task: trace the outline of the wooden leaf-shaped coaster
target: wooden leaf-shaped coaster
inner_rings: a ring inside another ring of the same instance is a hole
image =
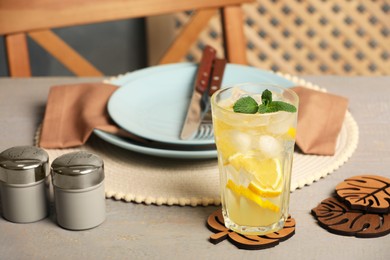
[[[290,215],[285,224],[283,229],[277,232],[272,233],[265,235],[257,236],[259,235],[243,235],[235,232],[225,227],[221,209],[218,209],[209,216],[207,221],[207,225],[209,229],[215,233],[210,236],[210,243],[216,244],[228,238],[228,240],[240,249],[255,250],[263,249],[273,247],[279,244],[279,242],[284,241],[291,237],[295,234],[295,221]]]
[[[349,178],[344,181],[336,186],[336,193],[339,198],[346,203],[347,203],[350,208],[355,209],[364,210],[369,212],[384,213],[390,213],[390,179],[381,176],[369,175],[362,175]]]
[[[390,214],[370,213],[360,210],[354,210],[347,207],[349,206],[332,197],[322,201],[316,208],[312,209],[312,213],[317,219],[320,225],[321,226],[330,232],[341,235],[349,236],[353,236],[365,238],[378,237],[386,235],[390,233]]]

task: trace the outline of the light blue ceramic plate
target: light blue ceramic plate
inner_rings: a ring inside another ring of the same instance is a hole
[[[142,70],[136,75],[129,74],[130,79],[126,81],[123,80],[119,83],[122,87],[115,91],[109,100],[108,105],[108,112],[112,119],[122,128],[136,135],[150,140],[174,144],[191,145],[197,145],[212,144],[214,140],[198,140],[194,139],[186,140],[181,140],[179,137],[193,89],[193,84],[197,68],[197,65],[189,63],[182,63],[178,64],[152,67],[148,69]],[[222,86],[230,86],[236,84],[247,82],[253,82],[270,83],[288,87],[292,86],[293,83],[273,73],[246,66],[228,64],[225,71]]]
[[[132,151],[144,154],[168,158],[193,159],[208,159],[217,157],[217,150],[208,150],[196,151],[188,150],[190,151],[180,150],[181,151],[176,150],[160,149],[143,146],[129,140],[95,129],[94,132],[97,136],[106,141],[116,146]]]

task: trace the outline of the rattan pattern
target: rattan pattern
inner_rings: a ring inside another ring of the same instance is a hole
[[[297,75],[309,74],[314,75],[326,74],[341,75],[390,75],[390,3],[386,1],[353,1],[343,0],[339,1],[313,0],[304,1],[270,0],[258,0],[251,4],[243,5],[245,27],[244,31],[247,41],[247,56],[249,65],[264,69]],[[184,60],[196,62],[200,60],[202,48],[208,43],[218,50],[219,56],[223,53],[221,37],[221,29],[217,14],[210,22],[208,26],[199,36],[197,42],[193,44]],[[176,13],[175,15],[177,33],[189,19],[191,12]]]

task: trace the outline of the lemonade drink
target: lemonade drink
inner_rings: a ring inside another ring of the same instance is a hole
[[[265,103],[261,95],[266,88],[271,92],[273,101],[279,100],[292,104],[294,108],[298,108],[298,97],[292,90],[265,84],[251,84],[247,83],[231,88],[225,88],[214,94],[211,100],[215,141],[217,146],[220,177],[221,200],[224,219],[226,227],[243,234],[255,234],[259,235],[274,232],[282,228],[288,216],[288,212],[290,188],[290,181],[296,130],[297,112],[280,111],[263,113],[256,112],[252,114],[233,112],[233,106],[238,100],[244,97],[251,96],[259,104]]]

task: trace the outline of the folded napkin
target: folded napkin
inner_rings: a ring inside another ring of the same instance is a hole
[[[299,97],[298,121],[297,128],[296,143],[303,153],[307,154],[328,155],[334,155],[336,149],[337,139],[342,126],[348,105],[348,100],[343,97],[310,89],[303,87],[294,87],[293,89]]]
[[[114,85],[99,83],[86,84],[76,84],[59,86],[55,86],[50,89],[43,123],[39,145],[44,148],[65,148],[79,146],[85,143],[91,134],[94,128],[99,129],[114,134],[138,138],[119,128],[110,120],[106,107],[108,100],[111,95],[118,87]]]
[[[95,128],[101,130],[114,134],[128,137],[132,139],[143,143],[148,142],[123,130],[118,127],[110,120],[106,107],[108,100],[111,95],[118,87],[114,85],[102,83],[85,83],[71,85],[55,86],[50,89],[40,139],[39,145],[44,148],[65,148],[79,146],[85,143]],[[334,154],[336,145],[337,137],[341,129],[348,103],[346,99],[330,94],[317,91],[302,87],[296,87],[294,88],[300,99],[300,103],[298,115],[298,122],[296,142],[303,153],[323,155],[330,155]]]

